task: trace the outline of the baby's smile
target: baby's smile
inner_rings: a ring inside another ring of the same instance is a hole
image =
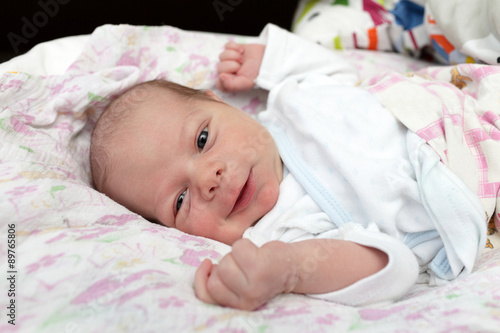
[[[232,210],[230,214],[235,214],[244,209],[249,205],[253,198],[256,191],[256,183],[253,174],[251,169],[247,180],[243,186],[235,202]]]

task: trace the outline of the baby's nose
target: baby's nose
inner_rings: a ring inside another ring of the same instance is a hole
[[[219,162],[218,162],[205,166],[205,170],[199,170],[198,186],[201,196],[206,200],[211,200],[215,195],[219,187],[220,187],[224,171],[223,164]]]

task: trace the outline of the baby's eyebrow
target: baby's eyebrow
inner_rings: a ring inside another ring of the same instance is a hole
[[[180,130],[181,135],[184,134],[186,134],[189,126],[188,126],[191,120],[192,116],[186,116],[188,117],[184,118],[184,122],[181,125],[181,132]]]
[[[180,130],[181,136],[177,138],[181,142],[176,142],[177,146],[185,140],[191,137],[192,136],[197,135],[194,133],[188,133],[193,130],[191,129],[192,127],[197,128],[197,126],[191,126],[192,122],[196,120],[195,116],[197,115],[197,112],[191,108],[188,108],[190,109],[183,113],[185,113],[182,124],[180,124]]]

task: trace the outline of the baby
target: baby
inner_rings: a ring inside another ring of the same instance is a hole
[[[368,93],[354,86],[355,72],[344,60],[330,52],[271,25],[267,27],[261,38],[268,45],[228,43],[220,56],[218,88],[227,91],[251,90],[255,84],[270,91],[267,110],[262,112],[256,120],[224,102],[212,92],[195,90],[162,80],[157,80],[138,84],[114,100],[104,112],[95,126],[91,147],[91,165],[96,188],[118,202],[148,219],[190,234],[210,238],[233,246],[232,250],[216,266],[206,259],[198,269],[194,281],[196,296],[205,302],[249,310],[255,309],[280,293],[300,293],[350,305],[361,305],[399,299],[415,282],[420,271],[427,271],[436,279],[448,280],[457,276],[467,264],[451,262],[451,269],[433,268],[437,258],[446,264],[452,248],[444,250],[442,238],[421,201],[410,155],[418,151],[421,159],[435,158],[431,151],[421,155],[422,143],[396,120]],[[402,160],[411,166],[396,185],[387,183],[387,174],[400,172]],[[363,116],[367,123],[359,124],[352,119]]]

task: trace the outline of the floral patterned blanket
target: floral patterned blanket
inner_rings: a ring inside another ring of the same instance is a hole
[[[250,37],[188,32],[171,27],[143,27],[106,25],[97,29],[90,37],[81,54],[64,74],[43,76],[20,72],[0,72],[0,266],[3,271],[0,332],[329,332],[334,331],[403,332],[496,331],[500,325],[500,251],[495,249],[485,252],[477,263],[472,274],[440,287],[415,286],[400,302],[359,308],[345,306],[297,295],[280,295],[256,311],[248,312],[204,304],[196,299],[193,289],[193,278],[196,268],[205,257],[216,261],[229,251],[229,247],[220,243],[152,224],[96,191],[92,187],[88,157],[91,132],[97,118],[112,96],[140,81],[165,76],[174,81],[197,88],[214,88],[218,53],[230,38],[245,43]],[[397,55],[345,49],[345,54],[358,68],[362,79],[382,69],[391,69],[402,73],[422,69],[426,64]],[[220,94],[222,98],[253,115],[265,107],[266,91],[255,90],[244,94]]]

